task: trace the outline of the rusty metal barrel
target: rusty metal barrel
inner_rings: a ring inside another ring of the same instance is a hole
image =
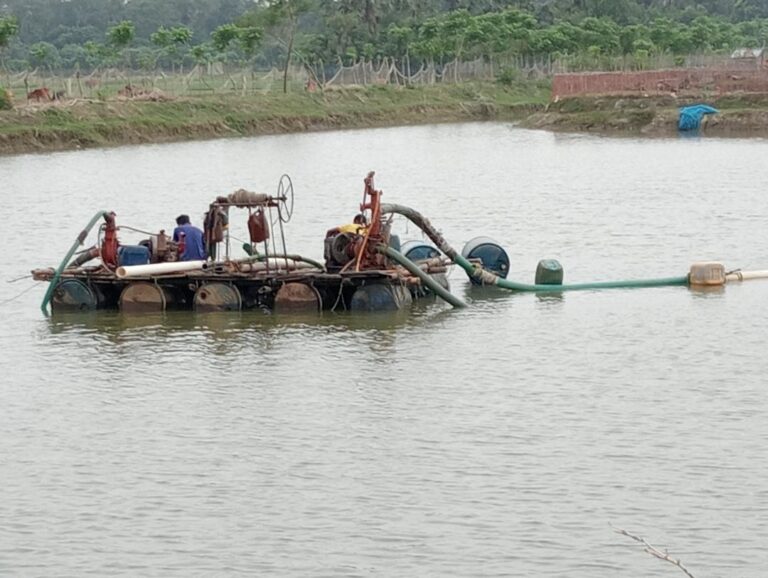
[[[350,305],[350,310],[358,312],[373,312],[396,311],[404,308],[412,304],[412,296],[407,287],[388,283],[372,283],[360,287],[356,290],[352,297]]]
[[[281,313],[289,312],[293,313],[300,312],[316,312],[322,310],[322,300],[320,295],[316,288],[305,283],[293,282],[283,284],[275,295],[274,306],[275,311]]]
[[[129,283],[123,290],[119,299],[119,306],[121,311],[128,313],[155,313],[165,311],[174,301],[173,296],[167,289],[153,283],[142,281]]]
[[[239,311],[242,306],[242,297],[237,287],[224,283],[213,282],[205,284],[198,288],[194,295],[193,302],[195,311],[202,312],[210,312]]]
[[[64,279],[57,284],[54,290],[51,303],[52,310],[58,312],[89,311],[97,309],[100,303],[100,296],[97,290],[83,281],[78,279]]]

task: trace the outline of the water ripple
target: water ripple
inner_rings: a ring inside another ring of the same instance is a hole
[[[28,293],[2,310],[0,373],[0,574],[75,576],[567,576],[572,577],[667,576],[670,570],[610,527],[623,527],[682,559],[695,575],[762,577],[768,564],[768,488],[764,316],[766,283],[751,283],[709,293],[672,289],[532,295],[471,288],[458,270],[451,272],[452,289],[472,306],[457,312],[440,303],[419,304],[404,315],[282,317],[263,314],[39,317],[41,291]],[[765,268],[768,237],[764,196],[766,141],[619,140],[524,131],[501,124],[469,124],[287,136],[0,158],[0,177],[6,196],[6,251],[17,259],[8,278],[56,261],[93,209],[115,208],[120,220],[145,228],[166,228],[177,213],[198,214],[214,194],[243,186],[268,190],[284,171],[293,175],[298,205],[288,236],[294,251],[318,256],[325,229],[348,218],[360,197],[361,176],[374,167],[386,200],[418,207],[458,246],[478,234],[494,236],[510,250],[513,278],[531,282],[539,258],[559,258],[569,281],[683,275],[693,260],[720,259],[729,267]],[[38,229],[27,229],[28,202],[46,202]],[[0,302],[22,289],[0,282]],[[400,222],[402,239],[417,237]]]

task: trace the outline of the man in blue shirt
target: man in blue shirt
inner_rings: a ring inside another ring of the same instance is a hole
[[[180,215],[176,220],[177,226],[174,230],[173,235],[173,241],[183,245],[183,252],[180,251],[179,260],[183,261],[206,260],[207,257],[204,240],[204,235],[202,230],[190,224],[190,219],[188,215]]]

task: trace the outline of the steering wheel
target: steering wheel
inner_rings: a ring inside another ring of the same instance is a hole
[[[287,174],[283,174],[280,179],[277,190],[278,210],[279,217],[282,222],[286,223],[290,221],[293,213],[294,203],[294,191],[291,179]]]

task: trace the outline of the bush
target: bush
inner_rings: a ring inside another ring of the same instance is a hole
[[[13,102],[12,93],[6,90],[0,85],[0,110],[9,110],[13,108]]]
[[[503,86],[510,86],[514,84],[520,80],[520,71],[515,68],[503,68],[499,73],[497,77],[497,82]]]

